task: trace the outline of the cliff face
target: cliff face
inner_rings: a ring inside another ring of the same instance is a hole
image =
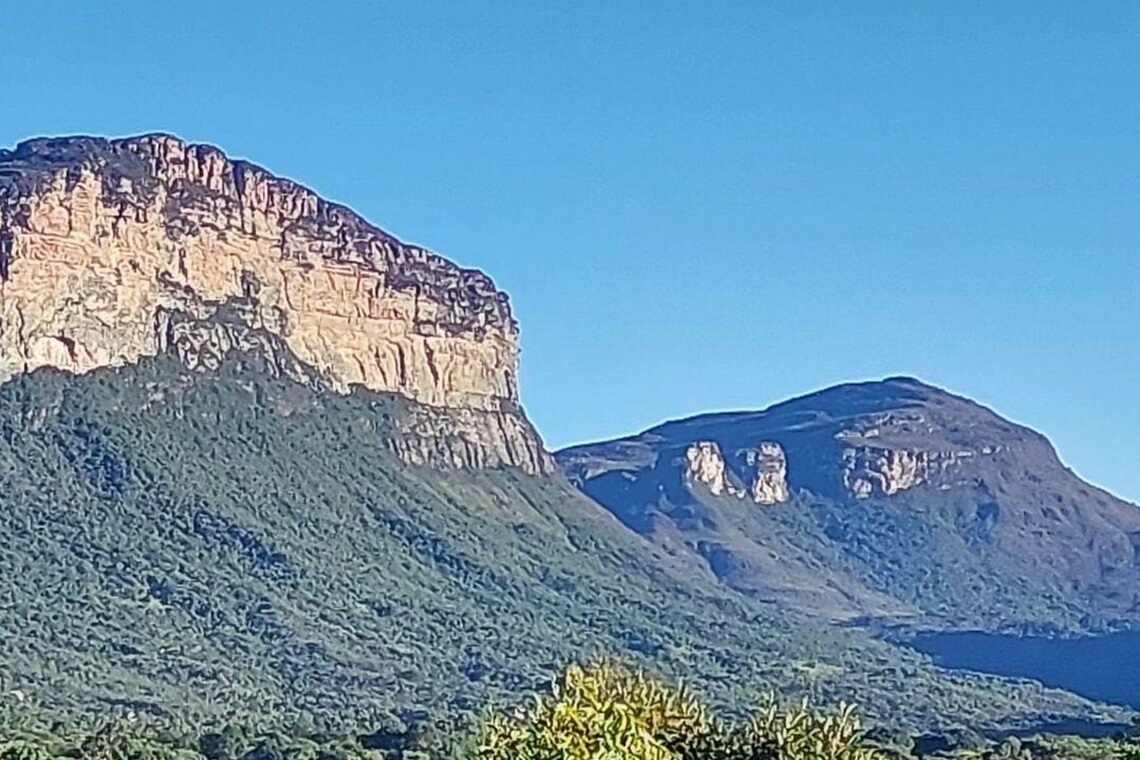
[[[736,452],[737,468],[729,467],[719,445],[711,441],[700,441],[689,446],[685,453],[684,482],[688,488],[703,487],[713,496],[731,496],[739,499],[750,498],[757,504],[778,504],[788,500],[789,494],[786,479],[786,458],[780,445],[769,441],[762,442],[757,448],[747,448]]]
[[[81,374],[98,367],[123,365],[170,348],[198,364],[197,336],[205,342],[207,357],[230,348],[218,330],[181,328],[183,335],[171,342],[169,314],[190,315],[197,323],[223,309],[250,328],[277,336],[298,361],[313,368],[330,388],[343,392],[353,385],[401,395],[417,403],[400,450],[413,462],[449,466],[518,466],[532,472],[550,471],[550,461],[518,405],[518,330],[507,299],[482,272],[463,269],[429,251],[400,242],[346,208],[325,201],[310,190],[208,146],[187,144],[168,135],[122,139],[72,138],[32,140],[0,154],[0,380],[49,365]]]
[[[756,412],[710,414],[667,423],[625,440],[569,448],[556,455],[569,477],[581,484],[612,470],[641,470],[685,447],[699,445],[755,490],[759,473],[767,473],[766,490],[782,495],[771,502],[787,501],[789,489],[803,489],[819,496],[856,501],[893,496],[924,487],[940,491],[975,489],[988,482],[994,485],[1010,471],[1038,472],[1067,477],[1049,442],[1033,431],[1010,423],[976,404],[908,378],[895,378],[879,383],[856,383],[832,388]],[[725,459],[719,452],[733,453]]]

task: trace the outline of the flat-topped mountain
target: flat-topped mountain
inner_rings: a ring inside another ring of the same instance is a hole
[[[568,477],[632,528],[677,552],[701,555],[715,574],[736,587],[840,618],[870,616],[934,624],[1076,628],[1124,625],[1140,617],[1136,582],[1140,568],[1140,509],[1084,482],[1063,465],[1042,435],[1002,418],[982,406],[907,377],[838,386],[754,412],[708,414],[663,424],[632,437],[565,449],[555,456]]]
[[[353,385],[400,394],[420,404],[407,426],[403,452],[409,459],[447,465],[515,465],[534,472],[550,470],[550,461],[518,405],[518,329],[507,298],[484,273],[460,267],[425,249],[401,242],[349,210],[252,164],[231,159],[216,148],[157,134],[115,140],[75,137],[30,140],[0,154],[0,379],[46,366],[81,373],[100,367],[123,366],[172,346],[191,364],[216,364],[235,336],[171,325],[208,320],[224,309],[229,323],[268,331],[335,389],[343,391]]]

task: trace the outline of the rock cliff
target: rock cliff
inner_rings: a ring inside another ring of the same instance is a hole
[[[738,465],[735,469],[729,466],[719,445],[712,441],[699,441],[689,446],[685,452],[685,462],[684,481],[689,488],[700,486],[705,488],[714,496],[731,496],[739,499],[750,498],[757,504],[778,504],[788,500],[789,492],[786,480],[786,459],[782,448],[776,443],[765,441],[755,448],[745,448],[734,453]]]
[[[750,495],[757,504],[778,504],[786,502],[791,496],[787,482],[787,459],[783,448],[777,443],[765,440],[757,448],[743,451],[743,464],[751,479]]]
[[[518,329],[507,298],[482,272],[462,268],[425,249],[403,243],[344,207],[327,201],[302,186],[206,145],[192,145],[165,134],[115,140],[85,137],[30,140],[0,154],[0,380],[47,366],[83,373],[99,367],[124,365],[169,349],[196,367],[209,368],[256,330],[279,341],[276,351],[284,363],[311,368],[329,388],[343,393],[353,386],[398,394],[415,403],[399,451],[412,462],[448,466],[517,466],[531,472],[550,472],[552,462],[518,406]],[[309,376],[294,366],[290,374]]]
[[[729,481],[725,462],[719,446],[715,442],[701,441],[690,445],[684,454],[687,465],[685,477],[688,484],[702,484],[713,496],[720,496],[727,492],[735,495],[737,491]]]

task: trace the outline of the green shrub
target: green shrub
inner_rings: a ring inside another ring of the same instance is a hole
[[[479,760],[627,760],[671,760],[679,756],[671,747],[685,737],[708,734],[713,728],[705,708],[682,689],[669,689],[637,672],[632,672],[615,665],[601,665],[588,668],[573,666],[567,669],[548,697],[536,696],[533,707],[520,709],[509,715],[494,715],[489,718],[480,736],[477,752]]]
[[[367,752],[354,737],[317,738],[277,733],[246,733],[240,730],[227,730],[222,733],[205,733],[195,740],[171,736],[140,725],[109,723],[89,733],[56,734],[51,732],[33,732],[7,733],[0,727],[0,760],[378,760],[383,756]]]
[[[43,746],[32,741],[21,739],[0,741],[0,760],[52,760],[56,756]]]
[[[616,665],[605,663],[584,668],[572,665],[555,685],[550,696],[535,696],[533,705],[507,714],[493,714],[485,721],[477,742],[477,760],[872,760],[881,754],[861,744],[863,733],[852,708],[844,706],[837,715],[822,715],[811,711],[805,701],[799,710],[781,714],[771,700],[750,723],[737,727],[719,720],[682,688],[671,688],[643,675]]]
[[[862,745],[864,735],[853,705],[841,704],[838,714],[826,715],[811,710],[806,699],[797,709],[784,713],[779,712],[774,700],[770,699],[753,720],[752,730],[755,735],[774,745],[780,758],[820,760],[870,760],[884,755],[877,750]]]

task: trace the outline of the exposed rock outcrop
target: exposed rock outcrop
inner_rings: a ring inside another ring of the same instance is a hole
[[[843,451],[843,483],[853,497],[860,499],[867,498],[875,494],[890,495],[919,485],[925,481],[927,463],[927,453],[871,448],[860,449],[848,448]]]
[[[786,502],[790,495],[786,479],[787,463],[783,449],[775,442],[764,442],[755,448],[745,449],[735,452],[735,459],[739,464],[739,472],[734,472],[729,466],[719,444],[712,441],[699,441],[686,448],[684,479],[687,485],[699,484],[716,496],[726,495],[742,499],[749,498],[757,504],[776,504]]]
[[[533,473],[550,472],[550,455],[545,451],[535,430],[524,415],[495,413],[474,409],[442,409],[413,403],[396,422],[399,434],[392,439],[391,446],[402,459],[413,464],[445,468],[471,468],[478,469],[511,466]]]
[[[750,480],[749,493],[755,503],[771,505],[784,503],[791,497],[787,481],[787,460],[784,450],[777,442],[764,441],[757,448],[744,451],[744,464]]]
[[[687,482],[700,484],[707,488],[710,493],[717,496],[734,492],[732,485],[728,482],[726,463],[719,447],[716,443],[708,441],[700,441],[688,447],[684,456],[688,465],[685,474]]]
[[[956,485],[968,485],[971,481],[960,477],[963,463],[977,456],[986,457],[1002,453],[1004,446],[997,443],[954,447],[932,445],[931,434],[937,429],[933,421],[917,410],[869,415],[834,434],[841,447],[839,472],[843,488],[852,498],[865,499],[875,496],[890,496],[927,483],[948,489]]]
[[[264,330],[333,389],[343,392],[353,385],[401,395],[424,406],[417,419],[454,411],[456,441],[431,443],[432,457],[411,441],[403,452],[413,461],[518,466],[536,473],[553,467],[518,405],[518,330],[507,299],[482,272],[462,268],[425,249],[400,242],[346,208],[324,200],[310,190],[206,145],[192,145],[163,134],[118,140],[75,138],[31,140],[0,154],[0,380],[47,365],[81,373],[103,366],[122,366],[171,347],[188,362],[208,366],[251,335],[236,328]],[[164,317],[177,311],[196,315],[240,300],[241,319],[207,329]]]

